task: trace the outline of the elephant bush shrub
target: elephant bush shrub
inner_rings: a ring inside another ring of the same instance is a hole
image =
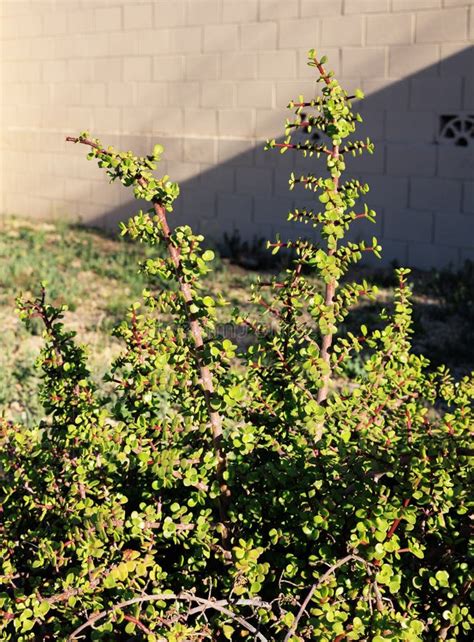
[[[351,139],[361,118],[351,106],[363,93],[348,94],[312,50],[308,57],[322,89],[316,97],[291,102],[284,138],[266,143],[271,148],[325,162],[326,174],[290,175],[290,186],[312,192],[314,207],[291,211],[288,218],[317,229],[310,236],[269,242],[272,252],[290,248],[293,257],[287,271],[257,284],[250,295],[262,314],[233,312],[234,323],[245,326],[253,339],[244,351],[216,331],[216,308],[227,305],[224,296],[208,296],[203,279],[212,269],[214,254],[188,226],[170,227],[178,185],[153,173],[164,150],[159,144],[144,158],[103,145],[85,132],[70,141],[88,146],[88,157],[151,206],[135,215],[121,230],[132,238],[160,249],[140,267],[154,281],[117,330],[124,348],[110,368],[103,388],[93,384],[84,350],[62,323],[64,310],[50,305],[44,287],[35,300],[18,299],[18,309],[26,324],[38,317],[44,325],[44,346],[37,363],[42,372],[41,398],[46,418],[32,429],[0,419],[2,499],[0,640],[20,642],[32,640],[194,640],[369,641],[468,640],[471,622],[467,606],[471,586],[468,565],[468,465],[474,384],[472,376],[456,382],[445,367],[430,371],[428,359],[411,352],[412,310],[407,268],[397,270],[396,302],[376,330],[362,326],[357,334],[337,332],[357,300],[373,296],[375,290],[367,282],[355,283],[343,278],[364,253],[381,253],[378,241],[352,242],[345,240],[349,228],[376,215],[365,203],[368,185],[345,176],[345,157],[373,151],[372,142]],[[345,361],[363,352],[363,371],[350,383],[342,377]]]

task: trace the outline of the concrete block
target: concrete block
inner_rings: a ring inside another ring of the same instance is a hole
[[[107,133],[112,132],[119,132],[121,129],[121,110],[117,107],[94,107],[93,113],[94,131]]]
[[[95,31],[95,12],[94,7],[91,3],[88,7],[83,5],[80,9],[74,9],[74,7],[70,7],[66,13],[67,32],[72,34],[77,33],[81,34]]]
[[[216,218],[206,219],[201,222],[201,230],[205,235],[207,239],[211,239],[217,243],[222,243],[226,235],[231,236],[237,230],[241,241],[246,241],[251,242],[255,237],[255,228],[251,216],[251,212],[245,215],[241,214],[240,221],[235,215],[231,216],[220,215],[218,214]],[[231,194],[228,198],[232,198]]]
[[[153,108],[152,113],[152,126],[151,130],[153,134],[158,135],[172,136],[173,135],[183,135],[184,120],[183,109],[181,108],[176,108],[172,110],[168,108]]]
[[[167,84],[168,83],[147,82],[140,82],[136,84],[137,104],[147,106],[145,105],[165,107],[168,103]]]
[[[95,31],[117,31],[122,29],[122,11],[121,7],[99,7],[95,9],[94,15]]]
[[[21,103],[26,103],[30,102],[30,93],[33,93],[32,88],[34,85],[30,84],[16,83],[9,83],[5,85],[5,90],[2,97],[2,105],[15,105]]]
[[[470,213],[470,214],[474,213],[474,181],[469,181],[464,183],[463,188],[463,196],[462,211],[466,213]]]
[[[436,8],[441,7],[441,0],[392,0],[392,12],[406,11],[410,11],[428,9]]]
[[[342,50],[342,72],[346,77],[353,76],[367,77],[371,78],[376,77],[385,77],[386,73],[386,49],[382,47],[344,47]]]
[[[474,110],[474,78],[469,77],[464,79],[465,84],[464,86],[463,109],[468,110]]]
[[[366,96],[367,103],[370,103],[370,109],[388,110],[395,109],[401,110],[408,109],[409,101],[409,84],[405,82],[401,83],[393,84],[384,79],[373,79],[363,78],[361,84]]]
[[[403,46],[392,45],[389,50],[389,77],[405,78],[409,75],[423,71],[423,76],[430,75],[436,76],[438,72],[439,52],[439,46],[436,44],[429,44],[421,45],[417,44],[415,45]]]
[[[92,131],[95,125],[93,110],[86,107],[71,106],[60,110],[44,110],[42,117],[42,126],[46,128],[54,129],[58,127],[58,122],[65,122],[71,127],[73,131],[87,130]],[[63,115],[65,111],[67,115]]]
[[[67,65],[66,61],[62,60],[51,60],[42,62],[42,80],[45,82],[55,82],[53,83],[63,82],[67,80]],[[21,76],[24,80],[25,80],[25,76]]]
[[[141,56],[136,57],[126,57],[123,61],[123,77],[124,81],[147,81],[151,80],[152,61],[151,57]]]
[[[369,221],[366,219],[360,219],[356,220],[351,224],[347,235],[347,239],[353,242],[365,241],[367,245],[371,245],[371,241],[374,236],[380,241],[383,235],[384,213],[384,208],[379,207],[377,210],[377,215],[374,222]]]
[[[417,210],[444,211],[459,211],[461,206],[461,183],[458,181],[435,178],[413,178],[411,181],[410,194],[410,206]]]
[[[363,103],[355,109],[360,113],[363,119],[363,123],[357,123],[356,138],[364,140],[368,137],[375,143],[377,148],[380,142],[384,142],[385,136],[385,122],[386,114],[380,111],[371,109],[370,103],[365,104]]]
[[[184,135],[195,135],[200,136],[213,135],[217,135],[217,115],[215,110],[207,109],[201,109],[189,108],[185,106],[184,113]]]
[[[50,60],[56,58],[56,41],[60,38],[52,38],[50,36],[39,38],[33,38],[28,42],[23,39],[13,40],[4,40],[2,43],[2,62],[4,65],[7,60],[34,60],[38,61],[43,60]]]
[[[56,114],[56,120],[55,129],[58,125],[63,126],[64,120],[65,108],[52,106],[43,107],[39,105],[26,105],[5,106],[4,111],[7,112],[5,121],[12,124],[15,127],[33,128],[38,126],[42,118],[42,114],[48,111],[52,112]]]
[[[256,23],[242,24],[240,27],[240,38],[241,46],[245,51],[254,50],[276,49],[277,45],[277,22],[258,22]]]
[[[138,43],[137,54],[140,55],[160,55],[168,49],[170,34],[170,30],[141,30],[137,35],[136,39]],[[130,39],[135,40],[135,35]]]
[[[406,142],[409,143],[419,142],[432,143],[436,140],[437,128],[438,127],[437,116],[433,111],[388,110],[386,114],[386,139],[391,142],[398,143]]]
[[[363,200],[371,207],[377,208],[382,207],[387,207],[403,209],[408,208],[408,199],[409,183],[408,178],[383,175],[379,176],[366,176],[362,175],[360,178],[369,183],[370,190]]]
[[[389,0],[346,0],[344,7],[344,13],[348,14],[382,13],[390,11]]]
[[[108,39],[104,33],[93,33],[89,34],[76,35],[70,36],[70,48],[71,54],[81,57],[94,59],[98,57],[109,55],[108,44]]]
[[[230,80],[253,79],[257,77],[257,57],[254,53],[240,52],[233,52],[231,53],[222,53],[221,58],[221,75],[223,79]]]
[[[165,155],[166,159],[174,161],[179,160],[183,160],[184,156],[183,147],[183,139],[180,137],[172,137],[164,135],[161,135],[159,141],[153,136],[151,138],[151,144],[154,144],[156,142],[160,142],[164,146],[165,150]]]
[[[177,106],[186,105],[190,107],[198,107],[200,102],[200,86],[198,82],[193,82],[188,81],[184,82],[167,82],[168,103],[169,107],[173,109]]]
[[[211,192],[215,189],[219,192],[227,192],[233,193],[235,190],[235,169],[231,166],[223,166],[212,164],[207,167],[201,163],[200,168],[200,172],[198,176],[198,185],[207,191]]]
[[[380,239],[382,247],[381,259],[377,259],[372,253],[365,254],[362,259],[362,264],[373,266],[377,268],[384,266],[407,266],[408,242],[398,241],[383,238]]]
[[[389,143],[387,146],[387,171],[389,175],[400,176],[434,176],[436,171],[436,148],[434,145],[418,144],[401,144]]]
[[[25,60],[30,59],[32,50],[31,41],[8,39],[4,39],[1,44],[2,61],[19,60]],[[42,59],[54,57],[54,41],[49,37],[47,38],[35,38],[33,48],[35,59]]]
[[[92,62],[92,80],[97,81],[110,82],[123,80],[123,75],[122,68],[123,62],[122,58],[116,57],[118,58],[96,58],[90,62]]]
[[[214,82],[210,81],[203,81],[201,84],[201,105],[204,107],[231,107],[234,105],[235,83],[219,81]]]
[[[256,115],[256,137],[263,140],[271,138],[278,138],[282,133],[284,126],[284,122],[288,115],[285,110],[279,108],[275,110],[270,110],[258,109]]]
[[[407,265],[416,267],[422,269],[429,270],[448,266],[457,267],[459,264],[459,249],[437,243],[425,243],[413,242],[408,244],[408,254]]]
[[[245,81],[237,83],[237,105],[241,107],[271,108],[274,103],[274,87],[272,82],[258,81]]]
[[[385,144],[379,143],[376,147],[373,154],[364,153],[360,156],[353,157],[352,155],[348,154],[345,155],[346,165],[351,176],[351,172],[357,177],[362,174],[381,174],[385,173]]]
[[[138,37],[130,37],[124,38],[124,33],[121,31],[114,33],[104,33],[102,37],[106,38],[108,43],[108,54],[111,56],[116,56],[118,57],[139,55],[140,53],[144,53],[142,44]],[[162,30],[152,32],[156,38],[160,38],[163,31],[168,36],[168,32]],[[142,51],[139,50],[139,45],[142,49]]]
[[[272,191],[272,187],[273,173],[270,169],[254,167],[250,168],[241,167],[236,169],[236,190],[238,194],[248,194],[263,197],[267,197],[271,195]]]
[[[27,19],[21,20],[17,20],[17,34],[19,38],[26,38],[38,36],[42,35],[42,18],[41,13],[30,12]]]
[[[210,25],[204,27],[204,51],[212,52],[227,51],[235,51],[238,47],[238,25],[229,24],[225,25],[220,24],[218,25]]]
[[[260,0],[260,20],[278,20],[289,17],[298,17],[298,0]]]
[[[195,220],[198,225],[201,220],[210,219],[216,217],[216,204],[217,198],[215,194],[196,188],[191,188],[185,187],[182,192],[183,210],[183,219],[188,223],[193,220],[193,228],[197,227],[194,223]]]
[[[275,230],[270,233],[268,237],[273,236],[278,229],[286,223],[288,214],[293,208],[293,199],[289,198],[266,198],[256,197],[254,200],[254,217],[256,225],[274,226]]]
[[[131,132],[143,133],[153,131],[153,120],[160,111],[160,107],[142,106],[134,106],[132,107],[121,107],[122,116],[121,121],[121,127],[124,133]]]
[[[218,78],[219,64],[218,56],[215,54],[196,54],[191,56],[187,56],[185,60],[185,78],[188,80],[215,80]]]
[[[81,36],[77,35],[65,34],[67,35],[60,35],[43,39],[43,44],[39,53],[41,58],[58,59],[68,59],[81,56],[80,43]],[[37,38],[32,41],[32,56],[35,57],[37,52],[36,49]],[[45,55],[52,50],[52,55]],[[106,38],[106,34],[102,34]]]
[[[222,14],[222,3],[218,0],[193,0],[188,3],[186,22],[191,25],[207,25],[221,22]]]
[[[271,53],[263,52],[258,54],[258,76],[262,79],[291,79],[294,75],[296,71],[296,52],[292,51],[276,51]]]
[[[410,105],[412,109],[425,110],[429,107],[435,107],[438,112],[449,111],[455,111],[462,108],[462,78],[449,78],[449,91],[445,83],[438,79],[432,78],[412,79],[410,83],[411,92],[410,99]]]
[[[306,52],[309,48],[313,48],[319,45],[320,39],[320,21],[316,18],[306,18],[298,20],[282,20],[279,24],[279,31],[278,48],[295,48],[297,49],[304,48]]]
[[[153,79],[160,81],[177,81],[184,80],[185,74],[185,57],[180,55],[167,56],[165,55],[161,55],[153,57]]]
[[[181,26],[185,24],[186,16],[186,0],[154,0],[154,23],[157,28]]]
[[[184,53],[193,53],[201,51],[202,43],[202,29],[199,27],[177,27],[170,30],[169,47],[169,52]]]
[[[433,239],[433,213],[424,211],[391,209],[391,207],[386,207],[384,213],[384,237],[394,240],[407,241],[431,242]]]
[[[278,81],[276,84],[276,104],[279,109],[281,109],[289,104],[290,100],[298,100],[299,95],[303,95],[306,99],[310,100],[319,94],[319,89],[314,80],[312,81],[304,80],[306,81],[289,80],[291,81]],[[290,112],[287,112],[287,117],[291,116]]]
[[[218,133],[222,136],[227,136],[251,138],[255,136],[255,118],[254,111],[250,109],[234,109],[230,110],[218,110]]]
[[[474,247],[474,217],[464,215],[448,211],[436,212],[435,227],[435,242],[437,243],[459,247],[460,245],[471,248]]]
[[[217,143],[216,139],[206,138],[190,138],[184,140],[184,160],[188,162],[197,163],[207,163],[211,164],[216,162],[217,152]]]
[[[409,13],[403,14],[368,15],[367,20],[367,44],[372,45],[395,45],[412,43],[412,24],[413,16]]]
[[[142,3],[123,4],[123,22],[125,30],[144,29],[149,29],[153,23],[153,7],[152,3],[143,4]]]
[[[151,140],[149,135],[141,133],[135,134],[123,134],[117,137],[117,141],[109,138],[107,142],[115,146],[120,145],[120,148],[125,151],[133,151],[133,153],[141,155],[148,154],[151,146]]]
[[[465,42],[459,43],[441,43],[441,55],[440,70],[442,75],[453,76],[464,76],[468,78],[472,76],[472,69],[474,69],[474,47]]]
[[[444,9],[440,11],[428,11],[417,14],[416,19],[416,27],[415,34],[416,42],[430,42],[434,43],[452,41],[458,41],[467,40],[468,36],[468,7],[463,7],[451,9]]]
[[[343,3],[342,0],[332,0],[329,2],[326,0],[302,0],[301,9],[301,17],[313,16],[317,16],[338,15],[342,14],[342,7]]]
[[[240,230],[242,238],[252,238],[254,232],[253,228],[252,207],[252,200],[250,196],[239,194],[218,194],[217,201],[217,224],[222,238],[224,232],[231,233],[235,230]]]
[[[321,45],[334,45],[336,42],[339,46],[350,45],[358,46],[363,44],[362,40],[363,28],[363,20],[362,16],[354,16],[329,17],[324,17],[322,22],[321,33]],[[379,44],[377,43],[369,43],[370,44]]]
[[[134,84],[118,82],[111,82],[106,85],[107,94],[106,99],[107,105],[111,105],[130,106],[136,103],[135,91]]]
[[[54,88],[59,86],[58,84],[52,85],[47,85],[43,83],[33,83],[29,85],[28,98],[25,100],[23,96],[21,101],[17,100],[16,102],[29,103],[33,105],[48,105],[53,103]],[[22,86],[21,89],[28,89],[28,86]]]
[[[244,140],[218,139],[218,162],[221,164],[225,163],[226,165],[233,166],[242,166],[247,167],[254,164],[254,150],[251,142]]]
[[[465,262],[465,261],[470,260],[468,261],[474,262],[474,248],[460,248],[459,251],[459,266],[463,266]]]
[[[178,182],[190,181],[194,181],[199,173],[200,167],[198,163],[187,163],[181,162],[169,161],[167,165],[166,173],[173,177],[173,181],[174,180]]]
[[[81,84],[80,104],[83,105],[97,106],[101,107],[105,105],[106,99],[106,83],[89,83],[87,84]]]
[[[121,201],[121,193],[123,189],[122,185],[118,183],[113,183],[109,186],[104,186],[103,182],[94,181],[90,186],[89,198],[92,203],[110,207],[119,205]]]
[[[306,158],[306,163],[298,167],[294,165],[297,158],[303,158],[287,152],[283,157],[277,154],[272,154],[273,158],[278,160],[285,160],[287,165],[284,169],[278,165],[274,167],[273,192],[275,197],[287,199],[291,197],[298,207],[310,206],[314,208],[320,205],[314,198],[310,199],[310,193],[306,191],[300,186],[292,192],[289,188],[289,181],[290,173],[295,167],[295,172],[299,174],[310,172],[315,169],[315,164]],[[270,149],[266,154],[271,154]]]
[[[10,16],[1,14],[2,20],[2,33],[8,34],[8,38],[18,38],[19,34],[19,23],[18,16]],[[6,5],[3,3],[1,7],[2,11],[3,12]]]
[[[474,173],[474,150],[471,148],[453,146],[448,144],[438,145],[438,173],[439,177],[471,180]]]
[[[258,0],[247,0],[246,2],[242,2],[242,0],[226,0],[223,5],[222,21],[225,23],[234,23],[241,24],[247,22],[253,22],[257,20],[258,14]]]
[[[65,11],[52,11],[50,12],[44,12],[43,17],[43,34],[48,36],[61,34],[67,32],[67,19]]]

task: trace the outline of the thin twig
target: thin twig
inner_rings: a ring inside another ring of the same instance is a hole
[[[88,619],[88,620],[74,630],[67,638],[68,642],[74,642],[82,632],[91,627],[108,616],[113,614],[117,611],[132,605],[155,601],[166,601],[170,600],[190,602],[195,602],[200,605],[199,608],[193,609],[189,613],[196,613],[210,609],[215,610],[234,620],[251,633],[255,635],[255,638],[263,642],[270,642],[254,626],[241,617],[234,614],[227,606],[230,604],[224,600],[215,601],[198,597],[188,593],[175,594],[169,593],[161,593],[132,598],[117,604],[111,608],[92,615]],[[271,609],[271,604],[255,599],[243,599],[232,603],[237,606],[253,606],[259,608]]]
[[[293,623],[289,629],[284,639],[284,642],[288,642],[296,630],[299,622],[305,611],[307,606],[316,590],[339,568],[352,560],[356,560],[361,562],[367,566],[366,560],[354,554],[350,554],[341,559],[329,568],[310,589],[297,614]]]

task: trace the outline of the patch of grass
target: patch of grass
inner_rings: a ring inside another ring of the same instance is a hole
[[[66,318],[67,326],[78,333],[79,341],[90,347],[90,366],[98,381],[121,347],[111,333],[115,325],[123,319],[131,302],[139,300],[144,286],[158,288],[160,283],[145,283],[144,277],[139,273],[137,263],[152,255],[151,249],[81,227],[13,219],[1,219],[0,224],[0,322],[2,326],[0,337],[0,408],[9,418],[31,423],[41,415],[36,393],[38,382],[34,362],[40,348],[42,328],[38,322],[28,333],[15,315],[15,298],[22,292],[30,297],[38,292],[40,281],[48,281],[48,295],[54,304],[66,304],[69,308]],[[472,264],[458,271],[413,272],[415,333],[414,349],[428,356],[434,365],[446,362],[458,377],[472,369],[474,361],[474,270]],[[218,326],[226,336],[244,348],[252,338],[240,328],[234,328],[230,322],[230,309],[236,305],[244,312],[255,308],[249,301],[250,286],[263,273],[237,265],[230,259],[220,259],[207,284],[210,293],[222,292],[231,305],[219,311]],[[391,306],[393,295],[393,268],[379,269],[358,268],[366,279],[380,286],[380,294],[375,302],[361,301],[349,324],[341,330],[357,332],[362,323],[372,327],[379,322],[380,309]],[[346,376],[351,379],[362,371],[361,357],[356,355],[354,363],[347,363]],[[268,277],[283,266],[265,265]],[[260,321],[272,320],[259,310]]]

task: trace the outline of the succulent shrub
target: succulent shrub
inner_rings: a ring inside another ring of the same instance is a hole
[[[89,147],[88,157],[150,206],[122,226],[122,232],[152,247],[166,248],[142,262],[141,270],[161,284],[146,289],[117,331],[124,350],[111,366],[104,391],[94,385],[88,369],[86,350],[62,324],[64,309],[49,305],[44,288],[36,300],[19,300],[18,307],[25,322],[38,317],[44,325],[44,347],[37,362],[42,374],[41,398],[46,415],[37,427],[27,428],[1,420],[2,535],[1,544],[0,640],[267,640],[370,641],[467,640],[471,623],[466,604],[471,586],[468,564],[468,460],[474,386],[472,376],[456,382],[446,369],[428,370],[428,360],[411,352],[412,308],[407,269],[398,269],[395,307],[383,314],[383,329],[360,328],[359,334],[337,332],[357,300],[375,294],[370,284],[347,281],[347,269],[367,252],[380,253],[378,240],[354,243],[345,240],[349,227],[376,214],[363,202],[369,186],[345,175],[345,157],[373,151],[372,142],[352,140],[359,118],[351,103],[363,94],[348,95],[312,50],[308,58],[322,87],[318,96],[291,102],[284,139],[267,141],[270,148],[326,162],[326,175],[290,175],[290,187],[304,187],[314,195],[314,207],[291,211],[288,218],[316,228],[317,237],[270,241],[271,250],[292,249],[292,262],[283,274],[257,284],[250,295],[262,310],[259,316],[234,313],[234,322],[245,326],[254,338],[245,353],[215,331],[216,308],[227,305],[225,298],[207,295],[204,278],[212,269],[214,254],[188,226],[170,227],[169,220],[180,188],[167,177],[157,178],[154,172],[164,149],[157,144],[150,155],[139,157],[101,144],[85,132],[68,140]],[[350,383],[340,377],[348,358],[363,352],[362,372]]]

